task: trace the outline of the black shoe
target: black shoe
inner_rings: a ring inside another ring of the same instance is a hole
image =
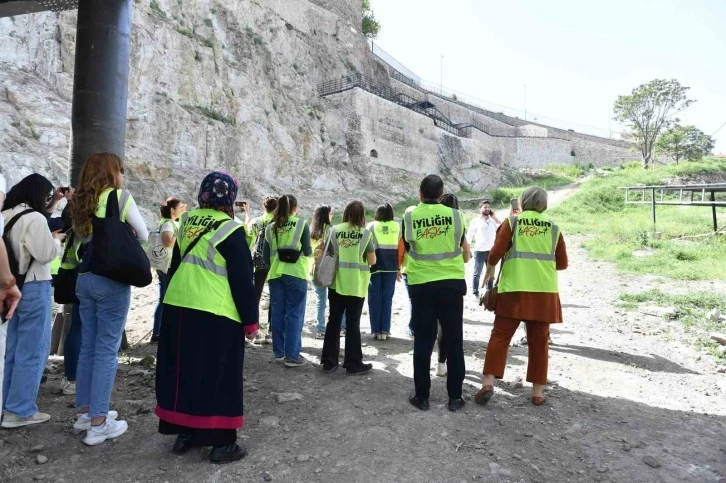
[[[193,439],[192,435],[186,434],[179,434],[174,444],[172,449],[173,453],[178,454],[185,454],[188,450],[192,448],[193,444]]]
[[[340,366],[336,365],[331,366],[323,365],[323,372],[329,374],[335,372],[338,368]]]
[[[372,364],[368,363],[369,364],[362,364],[358,367],[354,368],[347,368],[345,372],[349,375],[360,375],[365,374],[371,371],[372,367],[373,367]]]
[[[455,412],[464,407],[465,403],[465,401],[461,398],[457,399],[450,399],[448,405],[448,410],[452,412]]]
[[[159,339],[160,339],[159,335],[152,335],[151,339],[150,340],[150,344],[155,345],[156,345],[159,343]]]
[[[418,396],[412,392],[409,397],[409,402],[418,409],[422,411],[426,411],[429,410],[429,403],[428,398],[423,398]]]
[[[247,452],[247,447],[235,443],[230,445],[213,447],[210,453],[210,461],[214,463],[227,463],[240,460],[246,456]]]

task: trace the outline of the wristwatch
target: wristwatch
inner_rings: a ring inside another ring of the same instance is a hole
[[[0,286],[0,290],[8,290],[15,286],[16,284],[16,280],[14,276],[12,276],[9,282],[5,284],[1,284]]]

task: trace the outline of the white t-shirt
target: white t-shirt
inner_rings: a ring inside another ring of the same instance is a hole
[[[473,252],[483,252],[490,251],[493,246],[496,236],[496,231],[499,224],[494,221],[490,216],[485,221],[485,219],[479,216],[470,223],[467,233],[467,239],[472,246]]]
[[[161,225],[160,229],[160,233],[171,232],[172,234],[177,235],[176,234],[178,230],[178,223],[171,220],[168,220]]]

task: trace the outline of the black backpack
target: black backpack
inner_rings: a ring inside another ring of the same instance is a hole
[[[19,290],[22,290],[26,273],[21,274],[19,270],[19,261],[14,252],[10,238],[10,233],[13,227],[21,217],[36,211],[31,209],[27,209],[16,215],[5,225],[5,230],[2,238],[5,245],[8,257],[11,274],[15,277],[17,286]],[[28,266],[29,269],[34,260],[31,256]]]
[[[268,224],[259,221],[257,227],[258,231],[255,241],[252,255],[253,265],[256,271],[265,271],[270,269],[270,265],[265,262],[263,255],[266,228]]]

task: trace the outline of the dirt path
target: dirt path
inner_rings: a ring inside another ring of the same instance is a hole
[[[405,401],[412,386],[412,341],[404,335],[409,315],[404,287],[397,287],[394,303],[393,339],[385,342],[363,337],[365,358],[375,364],[370,376],[353,378],[339,372],[331,376],[322,375],[314,363],[299,369],[287,369],[273,362],[270,346],[250,347],[246,364],[246,427],[239,433],[250,449],[249,457],[237,464],[213,467],[206,460],[207,448],[178,458],[170,453],[172,439],[157,435],[152,374],[132,362],[156,350],[143,342],[121,361],[112,405],[130,423],[130,431],[116,442],[88,449],[69,430],[74,418],[73,398],[56,394],[61,375],[52,374],[40,390],[39,408],[53,415],[52,422],[28,429],[0,432],[0,482],[28,482],[43,476],[45,481],[86,482],[220,482],[254,481],[303,482],[542,482],[565,481],[658,482],[720,482],[726,475],[726,376],[718,373],[715,361],[669,335],[678,332],[671,322],[615,308],[618,293],[636,289],[635,281],[619,276],[611,265],[589,261],[578,239],[568,238],[571,268],[560,276],[566,322],[553,328],[547,405],[538,409],[529,404],[530,388],[516,383],[526,370],[526,347],[511,347],[508,370],[490,405],[483,409],[470,401],[462,412],[452,414],[445,410],[445,379],[433,378],[431,411],[422,414]],[[493,315],[483,312],[468,295],[465,310],[466,398],[477,391]],[[150,329],[156,287],[136,291],[128,325],[132,344]],[[314,292],[309,291],[303,352],[316,362],[322,343],[313,339]],[[50,459],[41,466],[36,461],[38,453]],[[563,188],[552,197],[568,196]],[[361,327],[369,327],[366,314]]]

